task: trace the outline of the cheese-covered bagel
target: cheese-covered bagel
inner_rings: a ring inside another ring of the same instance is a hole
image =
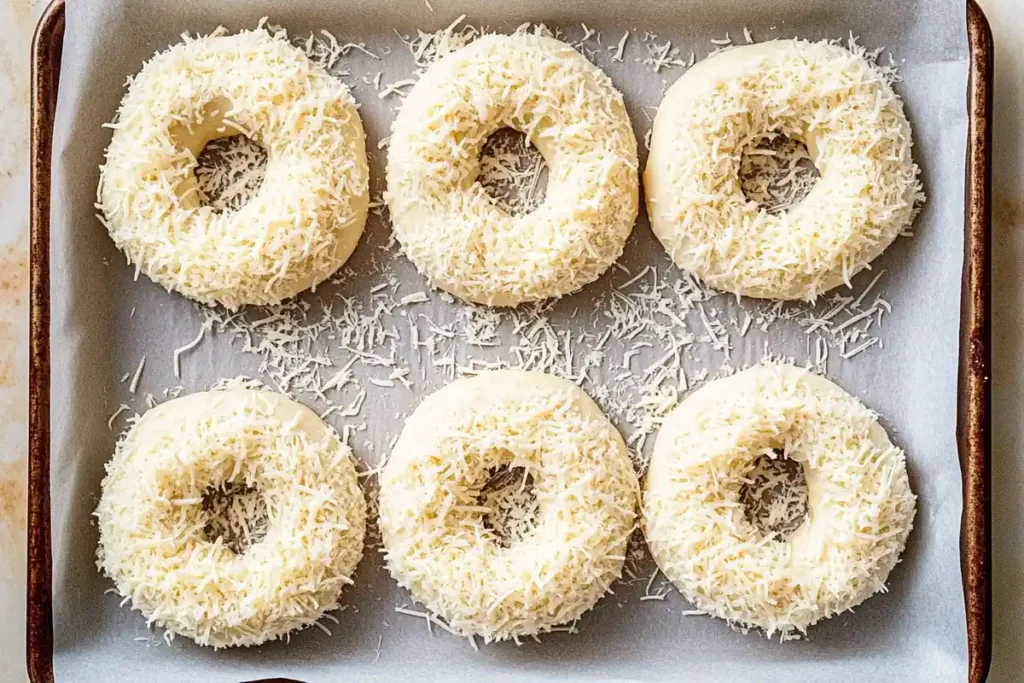
[[[502,307],[567,294],[595,280],[620,256],[638,212],[638,168],[636,142],[622,98],[607,76],[572,47],[550,37],[517,34],[485,36],[435,62],[412,89],[393,125],[389,146],[386,198],[396,236],[408,257],[434,285],[469,301]],[[504,126],[523,132],[544,157],[550,173],[544,202],[527,215],[512,216],[497,205],[479,182],[481,150],[490,135]]]
[[[809,300],[849,280],[884,251],[911,222],[922,195],[918,167],[912,159],[911,131],[900,101],[882,70],[862,56],[834,43],[779,40],[724,50],[693,66],[670,87],[656,115],[645,174],[645,192],[653,230],[677,266],[693,272],[713,288],[751,297]],[[773,216],[743,194],[739,172],[744,149],[769,134],[781,134],[803,142],[821,176],[805,198],[787,211]]]
[[[904,451],[893,445],[873,413],[835,384],[806,370],[786,365],[764,365],[709,383],[685,399],[666,418],[657,438],[645,485],[643,523],[647,542],[661,570],[698,609],[742,626],[788,635],[804,631],[818,620],[849,610],[885,588],[886,578],[901,556],[914,519],[916,499],[909,486]],[[785,540],[775,535],[763,536],[745,514],[739,493],[757,459],[781,455],[801,464],[807,481],[808,513],[803,523]]]
[[[568,381],[537,372],[495,371],[456,381],[425,399],[408,420],[382,473],[379,506],[381,528],[389,571],[416,599],[447,620],[451,628],[466,635],[480,635],[487,641],[534,635],[575,620],[597,603],[621,573],[628,539],[634,527],[639,485],[622,438],[595,403],[580,388]],[[488,511],[478,498],[493,471],[502,466],[523,467],[532,478],[537,510],[533,528],[506,548],[483,520]]]
[[[314,286],[333,274],[350,256],[364,228],[368,205],[368,171],[362,122],[347,87],[311,61],[284,37],[261,28],[232,35],[215,34],[185,41],[155,55],[132,80],[111,126],[114,130],[101,174],[97,200],[110,235],[138,270],[166,288],[206,304],[220,304],[232,309],[247,304],[273,304]],[[195,173],[198,155],[211,139],[243,133],[266,149],[267,165],[261,187],[241,209],[221,212],[201,204]]]
[[[261,644],[313,623],[327,612],[338,608],[339,593],[348,585],[362,555],[366,511],[350,450],[314,412],[272,391],[232,390],[198,393],[170,401],[146,412],[124,435],[108,465],[96,514],[100,530],[99,563],[103,572],[114,580],[117,593],[145,616],[148,622],[213,647]],[[266,508],[266,535],[241,555],[204,531],[211,522],[203,506],[204,495],[228,485],[243,486],[258,492]]]

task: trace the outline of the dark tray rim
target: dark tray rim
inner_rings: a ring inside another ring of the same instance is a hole
[[[968,641],[968,683],[983,683],[989,671],[992,638],[991,597],[990,405],[991,369],[990,329],[991,167],[993,68],[994,47],[990,25],[976,0],[967,0],[966,8],[971,67],[968,93],[969,134],[966,155],[964,258],[962,274],[961,331],[958,378],[957,440],[962,472],[964,504],[961,526],[961,553]],[[50,451],[49,264],[52,137],[65,24],[65,0],[53,0],[40,19],[32,45],[31,193],[30,202],[29,479],[27,603],[27,667],[31,683],[53,682],[52,589],[49,459]]]

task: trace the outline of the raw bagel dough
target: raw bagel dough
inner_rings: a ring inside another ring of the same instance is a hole
[[[97,195],[110,235],[140,272],[167,288],[208,305],[221,304],[232,310],[246,304],[275,304],[322,282],[348,260],[364,228],[368,205],[368,172],[362,123],[347,87],[315,64],[281,35],[260,28],[231,35],[216,34],[179,43],[154,56],[132,80],[118,111]],[[239,210],[220,212],[209,206],[201,206],[195,176],[196,158],[210,140],[243,132],[268,152],[263,186]]]
[[[495,371],[456,381],[427,398],[408,419],[381,476],[380,522],[389,570],[399,583],[458,632],[498,640],[538,634],[574,620],[592,607],[621,574],[627,540],[634,528],[638,488],[636,476],[620,435],[590,398],[571,382],[537,372]],[[507,548],[498,545],[496,535],[484,525],[478,495],[493,469],[503,465],[523,467],[532,475],[538,508],[534,529]]]
[[[102,496],[96,512],[100,529],[99,563],[104,573],[113,579],[118,593],[144,614],[148,622],[215,648],[257,644],[282,637],[317,620],[326,612],[337,609],[340,592],[348,585],[364,550],[365,508],[350,449],[341,443],[336,433],[307,408],[273,392],[238,389],[192,394],[157,406],[138,419],[119,442],[102,484]],[[205,535],[206,515],[201,501],[209,490],[232,482],[259,490],[267,506],[266,536],[241,555]]]
[[[789,365],[762,365],[710,383],[689,396],[667,416],[657,438],[645,485],[643,514],[646,539],[661,570],[698,609],[737,624],[789,637],[820,620],[851,609],[885,587],[886,577],[899,560],[913,523],[916,499],[909,487],[904,452],[893,445],[872,412],[829,380]],[[808,486],[808,516],[789,539],[763,538],[747,518],[739,501],[739,487],[759,456],[777,457],[776,449],[803,466]]]
[[[395,234],[412,263],[436,286],[469,301],[496,306],[506,306],[568,294],[597,279],[620,255],[639,210],[636,142],[622,98],[607,76],[570,46],[555,39],[530,34],[486,35],[435,62],[412,89],[395,121],[389,143],[387,200]],[[546,195],[538,209],[517,218],[498,208],[478,180],[482,147],[492,133],[505,126],[523,132],[544,157],[550,172]]]
[[[881,70],[862,56],[833,43],[781,40],[727,49],[693,66],[670,87],[655,117],[649,158],[644,175],[646,197],[653,230],[678,267],[691,271],[713,288],[751,297],[809,300],[846,282],[876,258],[912,222],[916,204],[924,199],[912,154],[911,130],[901,102]],[[743,195],[739,174],[743,149],[765,136],[776,132],[804,142],[821,177],[803,201],[779,215],[771,215]]]

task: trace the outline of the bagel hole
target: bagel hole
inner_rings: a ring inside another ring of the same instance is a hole
[[[523,467],[515,466],[502,466],[489,470],[487,481],[481,489],[478,499],[479,506],[490,508],[490,512],[484,513],[483,525],[495,535],[500,546],[507,548],[525,538],[535,528],[538,509],[538,503],[534,493],[534,483],[532,475]]]
[[[198,156],[195,174],[200,205],[210,207],[217,212],[238,211],[260,190],[264,180],[268,157],[264,147],[244,134],[237,134],[216,138],[208,142]]]
[[[208,541],[214,543],[219,537],[225,546],[238,555],[244,554],[254,545],[262,541],[267,533],[267,506],[262,493],[256,488],[242,484],[228,483],[220,487],[210,489],[204,496],[202,506],[205,519],[204,533]]]
[[[544,157],[532,143],[528,143],[525,135],[514,129],[506,127],[497,130],[486,140],[481,151],[478,181],[486,193],[500,209],[513,216],[525,215],[535,210],[542,202],[546,194],[548,179],[548,170]]]
[[[805,472],[801,464],[785,456],[783,451],[774,448],[774,456],[765,454],[757,458],[745,477],[747,481],[741,486],[739,496],[746,518],[762,536],[774,535],[780,540],[786,540],[806,519],[808,511],[808,492]]]
[[[755,140],[744,148],[741,158],[740,169],[741,188],[746,198],[755,203],[768,214],[777,215],[789,210],[805,198],[821,176],[814,164],[806,145],[798,139],[789,137],[781,133],[770,133]]]

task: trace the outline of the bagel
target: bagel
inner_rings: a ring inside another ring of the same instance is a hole
[[[885,580],[900,558],[912,526],[917,501],[909,486],[904,451],[893,445],[873,413],[836,385],[803,369],[785,365],[763,365],[709,383],[685,399],[667,417],[657,437],[645,485],[642,523],[649,547],[662,572],[699,610],[738,625],[792,638],[820,620],[851,609],[885,587]],[[776,534],[762,535],[744,513],[739,493],[758,457],[779,457],[779,453],[801,465],[806,476],[808,514],[803,522],[786,540]]]
[[[649,157],[645,172],[645,192],[652,229],[678,267],[692,272],[714,289],[757,298],[810,300],[845,283],[882,253],[911,222],[922,199],[918,165],[913,162],[911,128],[886,75],[859,52],[852,52],[835,43],[779,40],[724,50],[696,64],[671,86],[658,110],[653,127]],[[821,176],[802,202],[775,216],[744,196],[739,175],[743,150],[766,136],[781,134],[804,143]]]
[[[362,123],[347,87],[314,63],[279,34],[261,28],[232,35],[215,34],[181,42],[154,56],[132,80],[111,127],[115,129],[101,171],[97,204],[114,243],[141,272],[159,284],[202,303],[235,309],[246,304],[276,304],[324,281],[349,258],[363,230],[368,209],[368,172]],[[221,212],[201,204],[195,173],[198,155],[210,140],[243,132],[267,151],[266,173],[260,189],[238,210]]]
[[[237,389],[193,394],[161,404],[145,413],[122,437],[108,465],[96,514],[100,525],[99,566],[114,581],[117,593],[155,625],[213,648],[257,645],[316,622],[324,613],[336,609],[342,588],[353,583],[352,576],[362,555],[366,510],[349,447],[341,443],[336,433],[308,409],[274,392]],[[266,535],[239,555],[220,538],[209,539],[204,531],[211,522],[203,508],[203,496],[233,483],[257,490],[266,506]]]
[[[638,483],[622,438],[593,401],[573,383],[537,372],[493,371],[456,381],[425,399],[408,420],[382,473],[379,503],[380,523],[388,569],[396,580],[461,635],[481,635],[486,642],[540,634],[576,619],[596,604],[622,572],[627,541],[635,525]],[[492,471],[503,465],[522,467],[532,476],[537,510],[534,527],[506,547],[485,523],[480,494]]]
[[[388,155],[386,198],[395,234],[406,255],[435,286],[468,301],[495,306],[508,306],[568,294],[597,279],[621,254],[639,209],[636,142],[622,97],[605,74],[569,45],[549,37],[518,33],[484,36],[434,62],[411,90],[393,124]],[[504,126],[523,132],[545,159],[549,172],[546,196],[534,212],[514,217],[495,204],[478,181],[481,150],[490,135]]]

